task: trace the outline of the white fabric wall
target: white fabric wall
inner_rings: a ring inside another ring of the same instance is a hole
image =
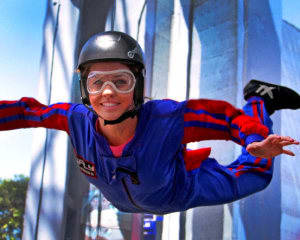
[[[291,147],[289,148],[295,152],[296,156],[292,158],[287,156],[281,156],[281,194],[282,198],[281,239],[285,240],[300,239],[300,178],[299,179],[300,166],[299,162],[300,158],[300,151],[299,147]],[[281,81],[283,85],[290,86],[299,93],[300,91],[300,30],[296,28],[292,25],[286,22],[283,22],[282,27],[282,37],[283,43],[281,59],[282,57],[282,77]],[[299,140],[300,138],[300,111],[287,110],[282,112],[281,117],[282,119],[281,134],[291,136]]]
[[[38,239],[51,239],[56,240],[62,238],[63,230],[62,225],[64,214],[64,198],[67,169],[67,157],[68,143],[67,134],[62,132],[51,130],[35,129],[34,152],[31,164],[31,170],[29,187],[27,197],[23,239],[27,240]],[[58,102],[69,102],[71,99],[71,93],[72,77],[74,73],[74,57],[77,29],[78,11],[70,1],[53,1],[49,0],[44,25],[44,43],[42,52],[38,100],[42,103],[47,105]]]

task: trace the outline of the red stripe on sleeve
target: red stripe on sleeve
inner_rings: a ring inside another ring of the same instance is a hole
[[[27,120],[27,123],[29,127],[43,127],[47,128],[60,130],[65,131],[69,134],[69,132],[68,121],[67,116],[56,114],[55,114],[51,116],[42,121],[33,121]]]
[[[187,171],[193,170],[200,167],[202,162],[207,159],[210,154],[211,150],[211,148],[199,148],[201,149],[191,150],[185,150],[183,154],[185,165]]]
[[[252,102],[252,109],[254,116],[254,118],[258,118],[261,123],[263,124],[263,102],[261,99],[260,101],[256,101]],[[257,104],[261,105],[260,106],[260,115],[258,111],[259,106]]]
[[[48,107],[47,106],[43,106],[44,109],[34,107],[30,109],[32,110],[30,111],[34,111],[34,115],[36,116],[40,116],[49,112],[55,109],[59,109],[67,111],[68,109],[69,111],[70,105],[71,104],[66,103],[62,103],[60,104],[54,104]],[[28,113],[30,113],[29,111]]]
[[[264,123],[264,119],[263,115],[264,115],[263,105],[263,101],[260,101],[261,111],[261,115],[260,118],[263,125]]]
[[[210,139],[211,141],[211,134],[212,134],[214,138],[213,139],[231,140],[230,135],[236,139],[242,140],[239,135],[239,130],[234,128],[230,128],[228,125],[229,123],[223,120],[217,119],[212,117],[212,116],[202,113],[204,114],[197,114],[189,112],[184,115],[184,120],[185,122],[192,121],[197,121],[210,124],[210,123],[218,125],[228,129],[228,131],[223,131],[214,129],[207,127],[202,128],[198,127],[193,127],[190,129],[191,127],[185,127],[186,133],[185,138],[187,138],[193,141],[197,141]],[[200,140],[199,138],[194,136],[194,139],[192,135],[196,132],[194,131],[198,132],[197,135],[202,136]],[[210,135],[209,131],[213,131]],[[206,134],[206,137],[201,134]],[[230,130],[231,134],[228,134]],[[209,138],[207,137],[210,136]]]
[[[191,112],[189,112],[184,114],[184,120],[185,122],[190,121],[196,121],[210,123],[221,125],[225,127],[229,124],[225,121],[220,119],[217,119],[209,115],[204,113],[200,114],[198,114]]]
[[[9,130],[21,128],[38,127],[42,127],[49,128],[66,131],[69,134],[69,130],[67,116],[67,112],[70,108],[72,104],[64,103],[58,104],[54,104],[49,107],[40,103],[36,100],[32,98],[23,98],[18,101],[0,101],[0,107],[2,104],[2,108],[0,110],[0,118],[5,119],[0,125],[0,130]],[[53,110],[54,112],[49,113]],[[7,122],[4,121],[7,119]]]
[[[203,110],[213,114],[224,114],[229,117],[233,117],[241,114],[244,112],[240,109],[238,109],[229,103],[225,101],[219,100],[199,99],[188,100],[186,107],[195,110]]]
[[[2,100],[1,99],[0,104],[11,104],[16,103],[19,101],[14,101],[16,100],[12,101]]]
[[[231,129],[231,133],[232,137],[237,138],[235,139],[239,139],[242,141],[242,139],[240,139],[239,133],[239,130],[237,129]]]
[[[233,140],[243,146],[248,135],[256,134],[267,137],[269,131],[267,127],[261,124],[258,114],[257,108],[253,110],[257,117],[251,117],[246,115],[241,109],[237,109],[229,103],[224,101],[218,100],[198,99],[200,100],[189,100],[186,105],[186,108],[196,111],[202,110],[210,114],[202,113],[196,113],[187,111],[184,115],[184,122],[197,121],[201,122],[201,126],[197,127],[185,126],[184,131],[183,143],[205,140],[214,140],[218,139],[223,140]],[[214,114],[222,116],[223,114],[225,119],[221,119],[218,117],[214,117]],[[218,126],[212,126],[208,124],[217,124]],[[208,123],[207,127],[202,124]],[[221,129],[217,129],[219,125]]]
[[[208,140],[229,140],[230,138],[230,136],[228,132],[225,132],[217,130],[205,128],[197,127],[185,127],[184,130],[184,136],[182,140],[183,145],[184,144],[197,141]]]
[[[265,172],[271,168],[272,164],[272,158],[267,159],[267,163],[265,167],[259,167],[259,165],[261,162],[262,158],[256,158],[253,164],[253,167],[243,170],[241,170],[245,168],[245,166],[243,165],[241,165],[237,168],[236,169],[238,172],[235,173],[235,176],[238,177],[246,173],[251,172]]]
[[[23,108],[21,107],[10,107],[8,108],[0,109],[0,118],[2,118],[12,116],[19,114],[23,112]]]
[[[208,123],[207,127],[185,127],[184,132],[183,143],[187,143],[192,142],[204,140],[230,140],[231,138],[229,132],[233,130],[234,132],[234,137],[238,138],[240,134],[236,134],[236,130],[229,127],[229,123],[221,119],[217,119],[210,115],[204,113],[198,114],[192,112],[188,112],[184,114],[184,122],[193,121],[198,121],[204,123]],[[186,108],[194,110],[202,110],[212,114],[223,114],[230,118],[233,116],[241,114],[242,111],[236,109],[230,104],[224,101],[214,100],[201,99],[197,100],[189,100],[187,103]],[[210,124],[216,124],[220,126],[228,129],[228,131],[223,131],[214,129],[208,126]]]
[[[232,123],[238,126],[240,126],[240,131],[246,135],[254,134],[258,134],[264,137],[265,138],[267,137],[269,132],[268,128],[260,123],[260,119],[258,118],[251,117],[246,115],[242,115],[232,121]]]
[[[253,114],[255,118],[258,118],[258,113],[257,106],[255,102],[252,102],[252,108]]]

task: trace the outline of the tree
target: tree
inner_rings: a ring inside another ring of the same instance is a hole
[[[23,219],[25,208],[25,202],[27,189],[29,178],[22,175],[17,175],[12,179],[8,179],[0,180],[0,239],[6,240],[7,239],[14,240],[21,239],[22,235],[23,227]]]

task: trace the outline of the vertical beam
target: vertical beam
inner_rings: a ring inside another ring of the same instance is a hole
[[[299,160],[300,154],[300,147],[291,147],[288,148],[295,153],[296,157],[293,160],[290,156],[284,155],[281,158],[281,178],[282,184],[281,188],[282,202],[281,201],[282,206],[281,231],[280,235],[282,240],[296,239],[300,239],[300,206],[299,202],[300,196],[300,180],[299,176],[300,168]],[[298,28],[284,20],[282,24],[282,52],[281,56],[282,62],[282,85],[291,87],[300,94],[300,54],[299,56],[300,48],[300,21],[296,22],[296,18],[293,22]],[[284,110],[281,115],[282,121],[281,135],[286,136],[290,136],[296,139],[300,140],[300,127],[299,123],[300,115],[300,111]],[[285,9],[285,14],[289,14],[289,11],[299,11],[299,8],[295,9],[287,8],[289,9]]]
[[[147,23],[146,28],[149,35],[148,35],[147,39],[150,40],[150,44],[151,49],[147,49],[146,45],[146,54],[148,53],[147,57],[151,57],[152,67],[148,73],[147,77],[151,77],[151,98],[166,98],[168,95],[168,83],[170,56],[170,51],[171,31],[172,27],[171,24],[171,20],[173,13],[174,5],[173,1],[166,0],[160,1],[156,0],[148,1],[147,16]],[[152,39],[150,39],[150,34],[152,35]],[[149,33],[148,30],[148,25],[149,27]]]
[[[236,31],[237,11],[237,6],[235,1],[220,1],[194,0],[194,15],[193,44],[191,72],[191,96],[201,98],[209,98],[226,100],[235,105],[236,99],[237,86],[236,82],[237,68],[237,35]],[[188,216],[188,222],[192,222],[192,233],[186,236],[193,239],[221,239],[225,236],[231,236],[231,229],[225,229],[225,226],[231,226],[231,218],[227,206],[224,212],[224,206],[209,206],[211,207],[194,208],[192,216]],[[225,165],[235,160],[234,151],[234,144],[230,142],[218,141],[201,141],[197,147],[212,147],[212,153],[210,157],[214,157],[219,162]]]
[[[62,222],[62,227],[64,231],[62,239],[80,240],[85,238],[87,220],[89,212],[88,196],[89,196],[90,185],[83,174],[79,171],[73,149],[69,142],[68,151],[67,173],[64,203],[64,218]],[[104,31],[107,23],[107,19],[111,19],[109,15],[110,12],[113,8],[114,1],[107,0],[97,1],[85,0],[87,1],[82,1],[76,6],[80,12],[78,19],[78,25],[73,36],[75,41],[73,53],[73,58],[76,66],[80,50],[85,42],[94,34]],[[77,102],[81,104],[78,77],[73,70],[71,96],[72,102]],[[70,26],[68,27],[72,28],[75,26]]]
[[[174,1],[174,12],[171,17],[171,26],[169,51],[170,53],[169,58],[169,64],[168,69],[169,69],[167,85],[168,88],[167,93],[167,97],[179,101],[185,101],[187,93],[188,67],[189,40],[189,25],[188,16],[185,20],[185,13],[188,15],[189,13],[189,0],[182,1],[176,0],[178,1]]]
[[[172,33],[173,29],[172,20],[177,17],[174,12],[174,5],[176,2],[165,0],[161,1],[155,0],[151,0],[147,2],[146,35],[146,55],[148,59],[147,70],[147,77],[148,85],[146,82],[146,88],[150,89],[151,97],[156,99],[170,97],[169,90],[170,84],[169,80],[171,65]],[[179,236],[179,213],[164,215],[163,226],[162,239],[168,240],[169,239],[176,240]]]
[[[149,97],[152,96],[152,90],[153,68],[154,58],[155,40],[156,18],[156,9],[157,1],[155,0],[148,0],[147,3],[146,19],[146,23],[145,40],[145,45],[144,49],[146,58],[146,74],[145,91],[145,95]]]
[[[279,0],[269,1],[248,0],[243,2],[244,6],[243,11],[243,21],[244,33],[243,37],[244,47],[243,55],[238,55],[242,58],[243,66],[243,85],[251,79],[259,79],[274,83],[280,83],[281,77],[281,42],[280,37],[281,33],[281,8]],[[235,215],[234,218],[239,218],[241,224],[237,225],[244,228],[242,230],[235,225],[234,234],[238,239],[263,239],[267,238],[274,239],[280,239],[281,206],[280,162],[277,157],[275,165],[274,177],[269,187],[265,190],[241,200],[239,206],[239,214]],[[280,133],[280,116],[274,113],[273,120],[275,121],[274,128],[275,132]]]
[[[32,160],[32,167],[30,175],[30,182],[27,197],[27,201],[25,215],[23,239],[61,239],[64,232],[64,227],[62,224],[64,216],[64,197],[66,184],[68,143],[66,133],[50,130],[45,131],[40,129],[36,131],[34,142],[34,156]],[[41,65],[39,91],[39,95],[38,99],[45,104],[64,101],[69,102],[71,98],[70,90],[72,85],[71,81],[74,73],[74,52],[78,15],[77,9],[70,2],[51,1],[49,0],[47,10],[44,28],[44,44]]]

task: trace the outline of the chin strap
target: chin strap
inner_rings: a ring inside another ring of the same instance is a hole
[[[122,114],[118,119],[114,120],[105,120],[104,118],[104,125],[108,125],[111,124],[109,125],[117,124],[125,120],[130,117],[133,118],[137,115],[138,111],[138,109],[135,109],[128,111]]]

